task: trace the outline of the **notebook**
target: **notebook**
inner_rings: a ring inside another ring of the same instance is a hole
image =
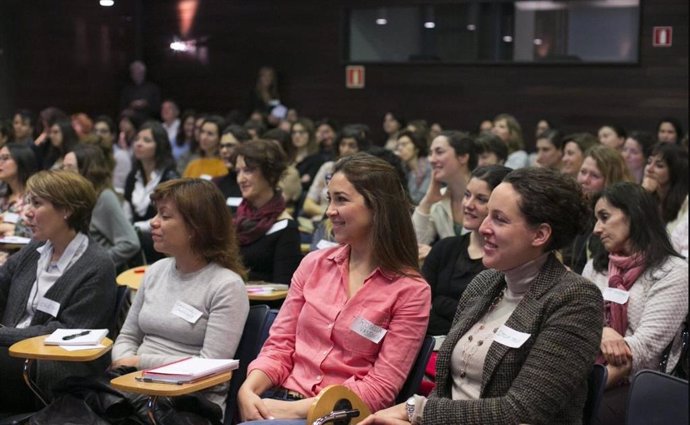
[[[100,344],[107,334],[109,330],[105,329],[57,329],[44,340],[44,345],[77,346],[81,346],[90,345],[94,346]]]
[[[141,380],[145,382],[153,382],[179,384],[188,383],[194,381],[213,375],[237,369],[239,365],[239,360],[229,359],[211,359],[194,357],[190,357],[155,368],[146,370],[143,372]]]
[[[287,291],[290,287],[286,284],[270,283],[254,281],[255,282],[249,282],[245,285],[248,293],[270,293],[276,291]]]

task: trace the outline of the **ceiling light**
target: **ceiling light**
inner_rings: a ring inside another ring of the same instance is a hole
[[[100,0],[99,2],[100,6],[106,7],[110,7],[114,5],[114,0]]]

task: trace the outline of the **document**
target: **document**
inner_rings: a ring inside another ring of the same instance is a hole
[[[239,365],[239,360],[229,359],[211,359],[195,357],[190,357],[155,368],[146,370],[143,372],[141,380],[145,382],[155,382],[177,384],[189,383],[206,377],[236,369]]]
[[[109,330],[105,329],[56,329],[49,337],[44,340],[44,345],[75,346],[94,346],[99,345],[106,336]]]

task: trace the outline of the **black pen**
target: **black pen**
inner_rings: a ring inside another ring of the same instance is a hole
[[[137,376],[136,375],[135,380],[139,382],[152,383],[172,384],[175,385],[182,385],[190,382],[178,381],[160,380],[153,378],[141,377]]]
[[[77,333],[63,336],[62,339],[63,340],[69,340],[82,336],[89,334],[91,332],[88,330],[84,330],[84,331]]]

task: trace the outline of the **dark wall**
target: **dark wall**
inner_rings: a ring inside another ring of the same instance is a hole
[[[363,122],[369,124],[378,140],[382,135],[380,126],[384,112],[394,108],[407,117],[441,122],[444,126],[472,130],[482,119],[503,112],[511,112],[522,122],[528,141],[537,120],[543,116],[552,119],[566,131],[594,130],[606,121],[630,128],[651,130],[660,116],[669,115],[680,117],[687,129],[688,93],[688,0],[644,0],[639,66],[569,66],[519,65],[485,66],[407,64],[403,65],[366,65],[366,89],[346,90],[342,40],[343,7],[363,2],[343,0],[304,0],[298,1],[254,0],[248,1],[200,0],[191,29],[191,37],[205,38],[206,64],[174,53],[168,48],[173,36],[180,33],[178,2],[158,0],[117,0],[114,8],[100,8],[96,0],[28,1],[4,3],[13,5],[15,32],[0,29],[0,43],[4,32],[14,34],[9,50],[13,52],[11,107],[29,107],[37,110],[52,103],[69,111],[83,110],[91,113],[116,112],[119,91],[126,80],[128,62],[140,55],[148,64],[150,77],[160,85],[164,95],[176,98],[183,107],[222,112],[245,105],[259,66],[269,64],[279,70],[281,99],[289,106],[295,106],[301,114],[315,118],[330,116],[342,122]],[[673,47],[652,48],[652,26],[673,25]]]

